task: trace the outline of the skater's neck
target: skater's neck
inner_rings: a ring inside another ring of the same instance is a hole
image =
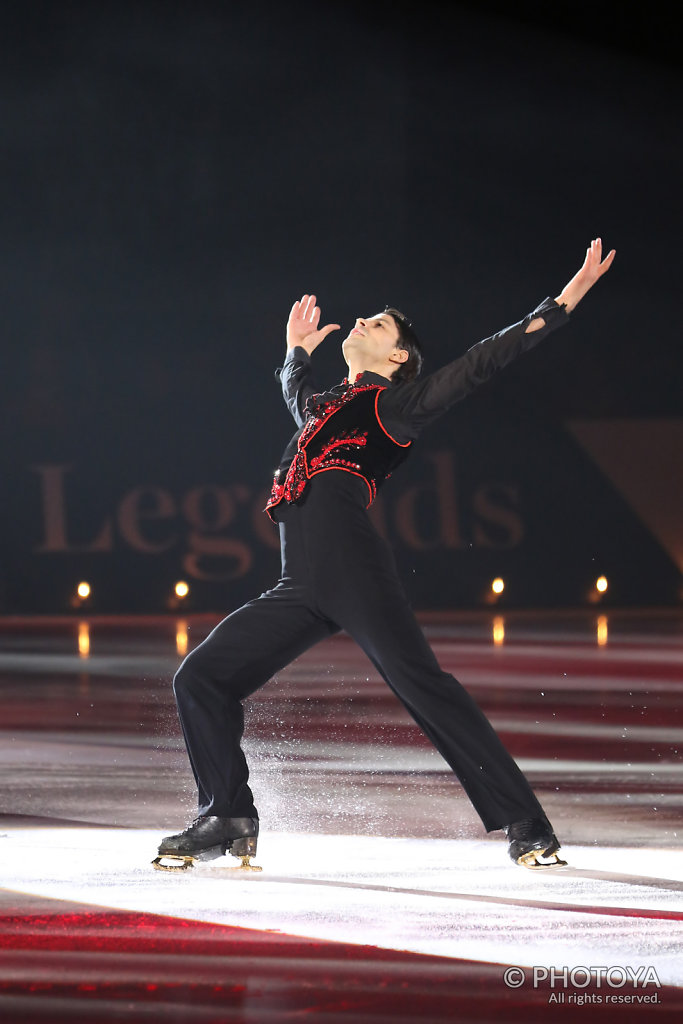
[[[392,375],[395,369],[395,365],[387,362],[366,362],[362,360],[350,360],[348,363],[348,373],[347,377],[350,382],[355,382],[358,376],[367,373],[372,373],[381,376],[390,384]]]

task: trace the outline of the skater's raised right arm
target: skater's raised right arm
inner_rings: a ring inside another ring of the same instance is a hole
[[[286,337],[287,343],[287,355],[283,367],[278,371],[286,403],[298,426],[302,426],[305,420],[304,409],[308,398],[321,390],[313,384],[310,355],[331,332],[339,329],[340,325],[331,324],[319,329],[321,310],[316,304],[316,296],[304,294],[300,301],[296,301],[293,305],[288,319]]]

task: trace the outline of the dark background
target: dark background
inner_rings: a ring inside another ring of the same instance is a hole
[[[272,375],[284,353],[284,327],[293,299],[314,290],[327,320],[346,325],[391,303],[412,316],[432,370],[561,290],[597,234],[618,253],[614,268],[583,302],[567,327],[498,377],[429,431],[384,498],[382,513],[416,605],[423,607],[477,606],[495,572],[510,580],[504,603],[539,606],[582,604],[597,572],[608,573],[614,603],[665,604],[679,601],[680,573],[672,558],[573,438],[566,424],[578,420],[672,420],[680,416],[681,63],[674,28],[656,8],[626,15],[623,9],[496,4],[110,3],[16,4],[3,25],[0,98],[3,164],[3,293],[0,611],[65,611],[78,578],[93,582],[92,610],[161,610],[177,577],[191,578],[190,608],[229,609],[271,583],[279,567],[271,529],[260,511],[271,474],[292,427]],[[45,550],[44,473],[64,481],[64,550]],[[315,358],[323,384],[345,374],[335,334]],[[417,543],[398,526],[401,497],[413,509]],[[451,476],[435,500],[434,468],[438,462]],[[497,505],[497,525],[482,512],[482,501]],[[187,559],[194,546],[199,552],[195,576]],[[131,543],[130,503],[139,519]],[[522,534],[509,530],[511,505]]]

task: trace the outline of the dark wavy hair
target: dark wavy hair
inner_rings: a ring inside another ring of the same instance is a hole
[[[398,309],[386,306],[384,312],[392,316],[396,323],[399,334],[398,347],[408,352],[408,359],[399,365],[392,375],[392,380],[397,383],[412,381],[418,376],[422,369],[423,359],[421,344],[413,328],[410,320]]]

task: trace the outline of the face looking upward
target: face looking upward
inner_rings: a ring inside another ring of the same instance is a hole
[[[408,358],[408,352],[399,347],[399,331],[394,319],[389,313],[381,313],[369,318],[358,318],[353,328],[343,342],[342,349],[346,363],[354,373],[371,370],[389,378],[396,368]]]

